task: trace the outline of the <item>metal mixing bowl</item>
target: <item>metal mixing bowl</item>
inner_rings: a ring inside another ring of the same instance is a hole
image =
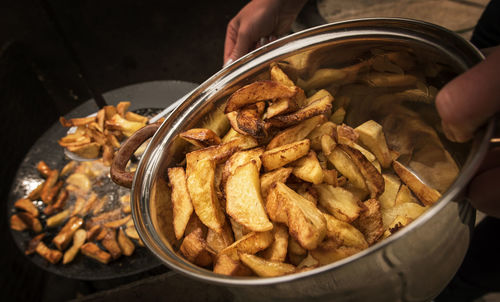
[[[232,92],[267,71],[271,62],[280,61],[295,64],[302,75],[310,74],[320,67],[341,65],[346,62],[351,62],[370,49],[378,47],[389,49],[410,49],[419,55],[447,66],[456,74],[462,73],[483,59],[481,53],[469,43],[454,33],[434,25],[417,21],[401,19],[362,19],[320,26],[285,37],[251,53],[215,74],[190,94],[183,103],[167,117],[152,139],[138,166],[132,186],[133,217],[140,236],[147,247],[169,267],[198,280],[227,286],[233,289],[236,297],[243,301],[283,300],[380,301],[428,301],[437,295],[451,279],[462,262],[468,246],[475,217],[475,212],[461,194],[485,155],[493,130],[493,120],[479,131],[471,143],[460,145],[442,141],[461,169],[459,175],[444,193],[441,200],[411,224],[394,235],[357,254],[337,262],[305,272],[273,278],[233,277],[218,275],[189,263],[173,251],[162,230],[166,225],[162,222],[165,197],[160,188],[165,186],[166,170],[181,159],[180,147],[175,139],[180,132],[198,125],[202,119]]]

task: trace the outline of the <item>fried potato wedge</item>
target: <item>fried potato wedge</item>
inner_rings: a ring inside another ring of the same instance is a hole
[[[360,200],[353,194],[349,191],[344,188],[340,187],[334,187],[330,185],[324,184],[320,184],[314,186],[319,195],[319,204],[325,208],[327,211],[338,219],[345,222],[351,222],[358,218],[362,209],[359,205]]]
[[[302,269],[309,268],[309,269],[318,267],[319,265],[319,261],[313,257],[309,252],[308,255],[297,265],[297,269]]]
[[[181,167],[168,168],[168,176],[172,190],[171,196],[173,211],[173,224],[175,235],[177,239],[181,239],[184,234],[184,232],[193,211],[193,207],[190,195],[188,189],[185,170]]]
[[[28,229],[28,225],[17,215],[19,214],[15,214],[10,217],[10,228],[17,231],[23,231],[27,229]]]
[[[282,167],[284,168],[279,168],[261,175],[260,180],[261,193],[263,198],[267,198],[268,192],[272,185],[277,182],[279,181],[285,183],[288,178],[292,172],[293,168],[291,167]]]
[[[368,190],[366,185],[365,180],[358,167],[352,160],[346,152],[340,148],[335,148],[327,157],[328,159],[340,173],[344,176],[355,186],[366,191]]]
[[[111,259],[111,255],[108,253],[99,248],[95,243],[91,242],[87,242],[81,246],[80,250],[82,254],[88,257],[96,260],[104,264],[108,264]]]
[[[428,186],[418,179],[415,175],[399,162],[393,161],[393,167],[395,172],[401,179],[411,190],[424,205],[431,205],[438,201],[441,197],[441,194],[436,190]]]
[[[81,246],[85,243],[87,237],[87,233],[84,229],[79,229],[74,233],[73,238],[73,243],[71,247],[65,251],[64,255],[63,256],[63,264],[66,264],[70,262],[75,258],[79,251]]]
[[[324,213],[322,214],[326,217],[327,226],[327,230],[326,237],[334,240],[338,243],[343,246],[352,247],[363,249],[367,248],[368,244],[363,233],[352,225],[336,218],[334,216]]]
[[[131,256],[135,250],[135,246],[134,244],[128,237],[123,230],[123,229],[120,228],[118,232],[117,240],[121,250],[122,254],[126,256]]]
[[[307,106],[302,108],[297,111],[287,115],[281,115],[268,119],[271,124],[276,127],[285,127],[297,124],[300,122],[310,118],[314,116],[327,113],[331,110],[333,98],[326,96],[313,102]]]
[[[343,123],[346,115],[346,110],[342,107],[341,107],[337,109],[330,115],[329,120],[330,121],[336,124],[340,124]]]
[[[362,203],[364,207],[358,218],[354,223],[354,224],[364,235],[369,245],[373,245],[375,243],[380,239],[384,232],[381,210],[380,212],[380,202],[376,199],[370,199]]]
[[[262,257],[267,260],[272,261],[283,262],[285,261],[288,249],[288,240],[289,236],[287,227],[281,224],[274,224],[273,231],[272,229],[274,239],[271,245],[265,250],[261,252]]]
[[[265,151],[261,156],[262,163],[266,170],[270,171],[281,167],[300,158],[308,153],[310,147],[310,143],[309,139],[303,139],[305,140],[298,141]]]
[[[194,263],[196,260],[206,248],[206,243],[203,236],[201,229],[197,229],[185,236],[180,247],[180,253],[189,261]]]
[[[375,156],[382,166],[384,168],[389,168],[392,162],[392,158],[389,150],[387,144],[385,136],[381,125],[372,120],[370,120],[353,129],[358,133],[360,142],[368,148]]]
[[[395,205],[395,201],[398,193],[400,189],[401,183],[400,179],[394,175],[390,174],[383,174],[384,181],[385,187],[384,192],[378,197],[378,201],[379,199],[381,205],[381,209],[386,209],[390,208]]]
[[[226,195],[226,213],[236,221],[252,231],[261,232],[271,230],[273,226],[268,217],[264,208],[263,200],[261,194],[259,173],[259,169],[255,159],[236,168],[233,174],[228,177],[225,189]]]
[[[273,241],[273,235],[271,231],[264,232],[251,232],[245,235],[241,238],[229,246],[219,252],[218,257],[222,255],[228,255],[234,259],[238,259],[238,254],[241,253],[255,254],[269,247]]]
[[[402,185],[401,185],[395,199],[394,204],[395,205],[411,202],[419,204],[419,202],[416,197],[412,194],[409,188],[404,184]]]
[[[21,210],[25,211],[36,217],[38,216],[39,212],[37,208],[32,202],[30,199],[25,198],[21,198],[14,203],[14,207]]]
[[[250,276],[254,273],[246,266],[242,264],[238,256],[235,260],[229,255],[225,254],[221,254],[223,255],[218,256],[214,265],[213,273],[220,274],[230,276]]]
[[[293,112],[299,109],[299,107],[297,103],[294,98],[281,98],[283,99],[278,99],[274,101],[270,104],[269,105],[264,116],[267,120],[273,117],[291,112]]]
[[[290,87],[291,87],[295,86],[294,82],[290,79],[286,73],[280,68],[279,64],[275,63],[272,63],[270,67],[270,79],[274,81]]]
[[[67,150],[81,157],[90,159],[98,157],[100,153],[101,147],[97,142],[92,142],[87,144],[79,146],[69,146],[68,145]]]
[[[417,218],[427,210],[428,206],[426,207],[420,205],[415,203],[402,203],[404,204],[397,205],[391,208],[382,210],[382,219],[384,228],[387,229],[397,216],[406,217],[414,220]]]
[[[414,220],[410,218],[405,216],[396,216],[392,223],[391,222],[383,234],[383,238],[386,238],[392,235]]]
[[[126,137],[129,137],[138,130],[142,128],[146,125],[146,123],[127,120],[119,114],[114,114],[111,118],[106,120],[105,123],[106,128],[112,130],[118,130],[122,132]]]
[[[366,186],[368,189],[372,198],[375,198],[382,194],[385,188],[384,179],[382,175],[368,159],[359,151],[346,145],[339,144],[339,147],[347,154],[357,167],[361,173],[364,178]]]
[[[336,131],[337,125],[331,122],[326,122],[311,131],[311,132],[306,138],[310,139],[311,143],[311,148],[316,151],[318,152],[323,151],[322,149],[322,145],[321,140],[324,135],[327,135],[333,138],[336,137]]]
[[[25,250],[25,255],[31,255],[36,252],[36,248],[41,241],[42,243],[43,238],[48,234],[46,233],[41,233],[35,236],[29,241]]]
[[[43,242],[39,242],[39,243],[36,248],[36,252],[45,259],[51,263],[54,264],[58,263],[62,257],[62,253],[60,251],[53,249],[48,248]]]
[[[250,268],[256,274],[261,277],[275,277],[293,273],[296,271],[296,267],[290,264],[284,263],[282,262],[266,260],[260,257],[251,254],[241,253],[240,256],[241,262]]]
[[[208,229],[206,240],[207,246],[212,250],[218,253],[219,252],[233,243],[234,239],[233,232],[229,223],[224,223],[221,233],[217,233],[210,229]]]
[[[310,254],[316,259],[317,259],[320,265],[325,265],[348,257],[357,253],[361,251],[361,249],[354,247],[349,247],[338,245],[335,241],[331,240],[327,240],[320,245],[317,249],[310,251]]]
[[[65,250],[66,248],[73,238],[74,233],[83,225],[83,219],[79,217],[75,216],[72,216],[68,221],[62,228],[60,232],[54,237],[52,241],[56,247],[60,250]]]
[[[187,187],[195,212],[200,219],[208,228],[212,229],[217,233],[221,232],[225,220],[225,216],[221,208],[215,189],[215,160],[204,158],[194,164],[193,170],[187,172]]]
[[[222,174],[222,183],[225,187],[225,185],[229,176],[233,174],[238,167],[243,165],[251,161],[255,161],[259,172],[262,164],[260,159],[260,155],[264,152],[264,148],[260,147],[261,148],[256,148],[248,150],[235,152],[226,162],[223,169]]]
[[[312,150],[310,150],[307,155],[304,156],[293,163],[293,169],[292,173],[298,178],[311,183],[315,184],[319,184],[323,182],[324,177],[323,170],[320,165],[315,152]]]
[[[194,146],[202,148],[214,145],[217,145],[221,143],[220,137],[213,131],[209,129],[203,128],[194,128],[183,132],[179,134],[180,137],[194,145]]]
[[[298,90],[296,87],[292,87],[273,81],[256,81],[237,90],[230,96],[226,104],[225,113],[238,110],[240,108],[246,105],[255,103],[260,101],[277,99],[280,98],[291,98],[296,94]]]
[[[32,230],[35,233],[40,233],[42,230],[42,225],[39,219],[28,212],[18,212],[16,215],[26,225],[28,229]],[[12,224],[12,219],[11,222]]]
[[[269,125],[264,122],[261,118],[261,114],[259,113],[259,109],[256,105],[261,103],[256,103],[258,104],[248,106],[241,109],[237,111],[236,119],[237,127],[240,131],[242,131],[246,134],[251,136],[255,138],[262,138],[266,136]],[[234,123],[230,124],[233,125]]]
[[[281,182],[277,182],[273,186],[269,195],[266,204],[266,208],[271,219],[276,219],[275,222],[283,222],[288,226],[290,235],[298,241],[302,247],[310,250],[316,248],[318,244],[322,241],[326,233],[326,221],[322,214],[311,201],[306,199]],[[286,221],[283,221],[283,217],[277,217],[284,214],[278,212],[286,212]],[[272,209],[272,204],[276,204],[275,209]]]
[[[308,136],[314,129],[325,122],[326,122],[326,117],[323,115],[319,115],[305,120],[301,122],[295,126],[287,128],[279,133],[270,141],[266,147],[267,150],[273,149],[287,144],[302,140]]]

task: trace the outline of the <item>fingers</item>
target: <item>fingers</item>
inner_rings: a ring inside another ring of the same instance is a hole
[[[447,84],[438,94],[436,98],[436,107],[442,119],[443,130],[448,138],[453,141],[460,142],[464,142],[472,138],[475,130],[483,124],[500,109],[500,95],[497,90],[500,86],[500,48],[497,48],[488,58]]]
[[[228,60],[230,60],[230,57],[232,53],[237,40],[238,31],[239,25],[239,19],[235,18],[231,20],[227,27],[226,32],[224,47],[224,54],[223,61],[224,65],[228,64]]]

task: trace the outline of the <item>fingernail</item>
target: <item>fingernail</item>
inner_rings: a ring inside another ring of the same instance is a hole
[[[473,133],[468,131],[466,130],[468,129],[459,128],[449,124],[442,123],[444,133],[451,141],[458,142],[465,142],[469,140],[473,137]]]
[[[232,63],[233,61],[233,59],[229,59],[224,63],[223,67],[225,67]]]

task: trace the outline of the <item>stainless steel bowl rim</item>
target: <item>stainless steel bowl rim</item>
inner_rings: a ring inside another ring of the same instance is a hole
[[[211,283],[233,286],[251,286],[268,285],[292,281],[329,271],[378,251],[424,224],[456,197],[464,190],[483,160],[489,148],[489,141],[493,134],[495,121],[491,119],[479,132],[473,140],[473,147],[459,175],[438,203],[434,205],[411,224],[395,234],[364,250],[354,255],[336,262],[307,271],[278,277],[266,278],[231,277],[216,274],[189,263],[185,265],[208,272],[204,274],[190,271],[171,263],[163,258],[155,249],[148,236],[153,236],[158,242],[159,236],[149,230],[155,228],[149,218],[143,223],[139,216],[147,216],[149,209],[145,208],[142,200],[150,196],[150,185],[154,179],[151,173],[140,173],[157,169],[158,162],[153,160],[160,158],[162,150],[158,146],[157,142],[165,143],[176,126],[175,122],[167,133],[162,133],[162,126],[153,137],[140,162],[132,186],[132,215],[139,234],[146,246],[161,260],[169,267],[174,270],[199,280]],[[214,75],[185,97],[185,103],[181,104],[168,115],[163,125],[178,111],[182,111],[185,117],[204,101],[203,93],[207,93],[209,89],[217,91],[225,86],[235,75],[227,81],[224,77],[236,72],[242,67],[247,70],[267,63],[276,56],[299,50],[312,44],[319,43],[329,40],[356,35],[389,35],[393,37],[402,37],[419,40],[419,37],[412,36],[407,33],[384,31],[380,29],[367,29],[355,32],[349,31],[333,33],[321,33],[333,27],[355,25],[359,23],[380,22],[398,23],[403,30],[407,25],[423,27],[427,30],[438,31],[450,39],[454,39],[475,54],[477,60],[483,60],[483,55],[474,46],[453,32],[440,26],[421,21],[401,18],[365,18],[345,21],[323,25],[302,31],[277,40],[250,53],[230,64]],[[160,243],[169,255],[174,258],[181,258]],[[140,185],[140,193],[135,190]],[[441,48],[437,43],[434,47]]]

